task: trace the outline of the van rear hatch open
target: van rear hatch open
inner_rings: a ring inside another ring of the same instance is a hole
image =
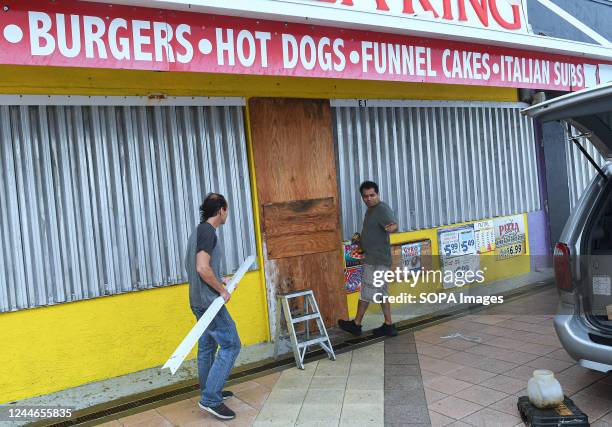
[[[587,135],[596,148],[605,159],[612,160],[612,82],[603,85],[559,97],[530,107],[521,112],[527,116],[538,119],[543,122],[558,120],[566,121],[585,135]]]
[[[578,256],[578,265],[580,270],[579,281],[575,282],[577,294],[577,300],[582,302],[582,309],[596,328],[607,336],[612,336],[612,321],[608,320],[606,308],[612,304],[612,180],[608,179],[594,204],[595,208],[584,214],[584,218],[574,218],[571,222],[581,228],[580,233],[573,233],[580,236],[580,242],[562,242],[573,248],[579,247],[581,253],[571,253],[571,257]],[[544,122],[556,120],[566,122],[577,130],[580,134],[575,142],[579,147],[581,138],[588,138],[606,161],[612,161],[612,82],[592,88],[553,99],[536,105],[523,110],[523,114]],[[598,169],[601,175],[605,174],[602,169]],[[558,141],[562,144],[567,141]]]

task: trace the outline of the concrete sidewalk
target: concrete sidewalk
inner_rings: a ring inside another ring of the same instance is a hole
[[[556,289],[549,288],[542,292],[515,299],[507,303],[445,322],[340,355],[337,361],[322,360],[308,363],[304,371],[293,368],[230,387],[237,395],[225,403],[239,414],[234,421],[223,423],[198,410],[196,397],[107,423],[108,426],[258,426],[262,425],[355,426],[523,426],[516,408],[517,397],[526,394],[525,387],[535,368],[553,369],[566,394],[587,414],[593,427],[612,426],[612,375],[605,375],[579,367],[563,350],[553,330],[552,317],[557,301]]]
[[[144,394],[154,394],[164,389],[172,389],[194,381],[197,376],[197,368],[195,358],[184,362],[174,376],[167,370],[161,370],[159,366],[141,371],[107,379],[48,394],[17,401],[15,404],[26,406],[66,406],[73,407],[77,410],[84,410],[111,402],[120,401]],[[472,295],[510,292],[520,289],[524,289],[550,281],[552,277],[552,271],[547,268],[509,279],[499,281],[471,290]],[[397,304],[392,307],[393,317],[396,322],[410,321],[420,317],[434,315],[442,310],[453,308],[453,304]],[[243,347],[235,365],[238,370],[247,369],[251,366],[273,361],[274,343],[268,342]],[[370,330],[379,326],[384,321],[378,307],[374,307],[368,311],[364,319],[364,330]],[[343,342],[345,337],[341,331],[331,329],[330,334],[335,343]],[[291,352],[289,339],[281,341],[281,353],[291,358]]]

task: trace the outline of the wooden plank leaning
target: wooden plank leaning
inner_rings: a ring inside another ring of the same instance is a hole
[[[202,335],[210,324],[213,319],[224,304],[224,298],[220,296],[216,298],[203,315],[185,337],[161,369],[169,368],[173,376],[198,340]],[[245,260],[230,280],[226,288],[230,295],[234,291],[237,285],[257,258],[253,255],[249,255]]]

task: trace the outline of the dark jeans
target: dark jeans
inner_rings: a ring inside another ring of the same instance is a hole
[[[199,380],[201,388],[201,395],[200,402],[206,407],[214,407],[222,403],[223,399],[221,393],[241,348],[241,343],[233,320],[224,305],[215,317],[198,341],[198,349],[197,360]],[[198,307],[190,307],[198,320],[207,309]]]

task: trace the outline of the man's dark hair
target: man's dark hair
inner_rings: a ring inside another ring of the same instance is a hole
[[[364,181],[360,186],[359,191],[360,189],[360,194],[363,195],[363,191],[367,189],[374,189],[375,193],[377,194],[379,193],[379,189],[378,185],[374,182],[372,181]]]
[[[210,218],[216,216],[222,208],[227,209],[228,205],[226,200],[224,196],[220,194],[216,193],[209,193],[199,209],[200,213],[200,219],[201,223],[206,222]]]

